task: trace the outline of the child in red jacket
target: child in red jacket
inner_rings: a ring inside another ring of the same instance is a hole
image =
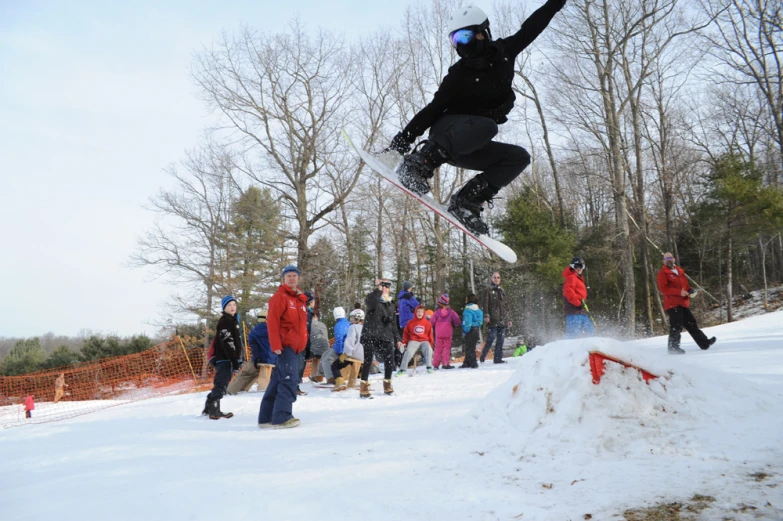
[[[32,416],[31,412],[35,409],[34,398],[32,394],[26,396],[25,401],[25,417],[27,418],[31,418]]]
[[[421,350],[425,363],[427,373],[432,373],[432,360],[434,340],[433,335],[432,325],[425,317],[425,310],[424,306],[419,305],[414,312],[415,317],[408,321],[403,331],[403,343],[407,346],[399,369],[395,376],[403,375],[410,361],[418,350]]]

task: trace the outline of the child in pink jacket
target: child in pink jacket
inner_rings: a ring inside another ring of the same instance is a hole
[[[454,369],[450,364],[453,328],[460,326],[461,322],[458,314],[449,307],[449,298],[448,294],[442,294],[438,300],[438,309],[432,314],[431,323],[435,332],[435,346],[433,360],[433,366],[436,370],[442,362],[444,369]]]
[[[25,399],[25,414],[26,418],[32,418],[32,412],[35,408],[34,400],[33,395],[27,395]]]

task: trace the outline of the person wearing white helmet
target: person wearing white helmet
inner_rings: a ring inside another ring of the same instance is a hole
[[[347,335],[345,339],[343,353],[332,363],[332,372],[336,377],[333,392],[338,392],[347,390],[347,384],[344,379],[340,376],[342,369],[348,366],[351,362],[347,360],[348,357],[359,360],[364,360],[364,348],[360,341],[365,315],[362,309],[358,308],[351,311],[349,315],[350,325]]]
[[[499,125],[505,123],[515,101],[513,84],[516,57],[533,42],[565,4],[566,0],[549,0],[524,21],[519,31],[506,38],[493,41],[488,16],[478,7],[471,5],[459,8],[447,22],[448,37],[460,58],[449,70],[430,103],[415,115],[405,128],[393,138],[389,148],[405,156],[397,172],[400,182],[409,190],[422,196],[430,191],[428,180],[434,176],[434,170],[445,163],[458,167],[482,172],[469,180],[451,199],[448,209],[471,233],[488,234],[488,227],[481,217],[484,202],[489,203],[501,189],[511,183],[531,162],[530,154],[520,146],[493,141]],[[411,146],[428,128],[430,136],[410,155]]]
[[[346,317],[346,313],[344,307],[336,307],[333,311],[333,315],[336,321],[334,327],[334,342],[331,347],[324,355],[321,359],[320,364],[321,371],[327,383],[332,384],[336,381],[332,370],[332,365],[340,356],[343,352],[345,339],[347,335],[350,324]]]

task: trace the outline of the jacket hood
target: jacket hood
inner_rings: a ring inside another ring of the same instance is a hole
[[[466,304],[466,309],[477,310],[479,309],[478,304],[472,303],[467,305]]]
[[[570,266],[565,268],[562,274],[563,278],[567,279],[574,276],[577,277],[581,278],[580,274],[579,276]]]

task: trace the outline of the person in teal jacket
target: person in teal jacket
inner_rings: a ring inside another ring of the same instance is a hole
[[[480,328],[484,321],[483,313],[478,304],[479,299],[475,294],[471,293],[467,298],[466,306],[463,312],[462,325],[464,336],[464,347],[465,357],[461,368],[478,368],[478,364],[476,358],[476,346],[478,341]]]

